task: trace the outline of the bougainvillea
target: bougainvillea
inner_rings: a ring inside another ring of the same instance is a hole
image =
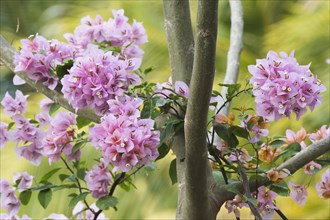
[[[51,165],[63,162],[65,169],[58,167],[39,177],[33,177],[28,172],[14,173],[12,184],[4,179],[0,179],[1,206],[8,214],[0,213],[0,219],[32,219],[26,215],[18,216],[19,208],[29,202],[32,192],[38,192],[38,200],[43,208],[47,208],[54,191],[64,189],[76,190],[70,196],[69,208],[72,209],[72,218],[62,214],[52,213],[46,219],[107,219],[103,212],[110,207],[117,209],[118,200],[114,195],[116,187],[120,186],[127,191],[133,186],[132,176],[145,166],[147,171],[154,169],[154,161],[165,157],[170,151],[170,145],[173,138],[170,134],[184,133],[185,115],[190,96],[189,86],[182,81],[158,83],[144,81],[143,74],[153,69],[142,71],[141,66],[143,50],[139,47],[148,41],[145,29],[141,23],[134,20],[132,26],[122,10],[113,10],[113,17],[106,21],[98,14],[95,19],[88,17],[81,18],[81,23],[72,34],[64,34],[69,43],[64,43],[54,39],[49,41],[45,38],[37,34],[21,41],[22,47],[15,57],[16,72],[25,72],[30,79],[40,82],[67,101],[73,108],[72,113],[60,110],[59,97],[43,100],[39,103],[41,111],[32,118],[26,116],[28,96],[17,90],[14,97],[7,92],[1,102],[5,113],[13,122],[0,124],[0,148],[13,141],[16,154],[39,166],[44,158]],[[289,196],[300,205],[304,205],[307,199],[307,183],[297,184],[290,180],[292,175],[288,169],[277,169],[275,165],[289,160],[301,151],[309,150],[308,143],[317,143],[330,135],[330,128],[326,124],[314,133],[308,133],[303,127],[297,132],[287,129],[284,137],[271,137],[268,128],[272,122],[295,113],[297,120],[305,113],[308,107],[312,110],[321,103],[321,93],[326,89],[311,72],[308,65],[299,65],[292,52],[289,56],[282,51],[279,56],[271,50],[265,59],[258,59],[255,65],[251,65],[247,68],[252,75],[250,82],[252,86],[247,83],[242,90],[240,84],[219,84],[229,90],[225,97],[215,90],[210,100],[207,145],[214,176],[218,183],[227,185],[224,189],[236,194],[224,204],[228,211],[240,219],[240,209],[249,207],[254,214],[260,214],[265,219],[271,219],[276,212],[282,215],[274,200],[279,196]],[[228,116],[220,112],[228,102],[242,94],[251,95],[251,90],[256,103],[256,110],[242,106],[235,106]],[[316,190],[321,198],[330,198],[330,168],[316,185]],[[312,178],[317,172],[327,165],[327,160],[316,158],[304,165],[304,173]],[[255,181],[253,193],[245,188],[243,192],[227,187],[231,183],[241,182],[243,186],[250,187],[249,181]],[[173,170],[177,161],[173,160],[170,167],[170,177],[174,184],[177,180]],[[95,118],[84,117],[80,110],[93,112]],[[91,196],[96,202],[90,205],[87,196]],[[50,179],[58,173],[59,183]],[[83,161],[84,152],[90,161]],[[15,83],[23,83],[16,76]],[[183,163],[186,158],[180,158]]]
[[[325,87],[319,81],[312,73],[309,69],[310,65],[299,65],[294,56],[294,51],[289,55],[284,52],[280,52],[280,57],[275,51],[269,51],[265,59],[258,59],[256,65],[250,65],[248,68],[252,76],[250,81],[253,86],[253,92],[257,106],[257,114],[266,118],[271,121],[278,120],[284,117],[290,117],[292,112],[296,114],[297,120],[306,112],[307,106],[312,110],[316,106],[320,104],[322,100],[320,94],[321,92],[325,91]]]

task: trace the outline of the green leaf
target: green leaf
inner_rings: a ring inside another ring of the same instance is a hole
[[[57,65],[55,68],[56,74],[59,78],[60,79],[61,79],[65,76],[63,75],[69,74],[68,70],[73,66],[73,60],[71,59],[66,59],[64,64],[62,65]]]
[[[80,129],[90,124],[92,122],[88,119],[83,117],[77,116],[76,119],[78,129]]]
[[[82,180],[84,181],[86,174],[86,170],[87,172],[86,168],[80,168],[77,172],[77,177]]]
[[[10,130],[15,124],[15,122],[11,122],[8,124],[8,128],[6,129]]]
[[[228,99],[233,96],[236,92],[238,92],[241,86],[241,84],[220,84],[222,83],[218,84],[218,85],[228,87],[228,92],[227,90],[226,98]]]
[[[225,190],[236,194],[241,195],[241,192],[237,189],[232,186],[232,184],[228,185],[224,185],[222,186]],[[233,182],[235,181],[231,182],[234,183],[239,181],[237,181]]]
[[[78,188],[76,187],[79,187],[75,184],[65,184],[63,185],[59,185],[52,187],[53,192],[64,189]]]
[[[32,190],[37,191],[38,190],[42,190],[40,191],[47,189],[49,189],[53,187],[53,184],[49,183],[47,185],[47,183],[43,185],[38,187],[32,188]]]
[[[46,209],[50,202],[52,198],[52,190],[50,189],[44,189],[46,190],[41,190],[38,195],[38,200],[41,205],[44,209]]]
[[[214,125],[215,132],[216,132],[218,136],[226,142],[228,143],[231,148],[235,148],[239,143],[238,140],[235,135],[231,132],[229,132],[229,126],[224,124],[218,124]]]
[[[275,140],[273,141],[269,144],[269,145],[276,148],[283,146],[285,143],[286,145],[286,142],[282,140]]]
[[[33,124],[37,124],[40,123],[36,120],[32,119],[28,121]]]
[[[19,198],[20,202],[24,205],[27,205],[29,202],[32,194],[32,190],[28,189],[28,190],[23,191],[19,194]]]
[[[162,143],[158,148],[159,155],[156,160],[156,161],[165,157],[168,153],[170,151],[170,147],[169,147],[164,143]]]
[[[56,168],[52,170],[43,175],[40,182],[42,181],[46,181],[51,177],[62,168]]]
[[[82,146],[86,144],[86,141],[79,141],[81,142],[77,142],[73,147],[71,153],[74,154],[75,153],[82,148]]]
[[[248,139],[249,135],[249,132],[244,129],[244,128],[237,126],[230,126],[228,129],[228,133],[231,134],[231,133],[243,138]]]
[[[77,178],[76,174],[71,174],[66,180],[69,182],[76,182],[76,178]]]
[[[269,188],[271,188],[269,189],[275,192],[281,196],[288,196],[290,191],[286,183],[285,182],[282,184],[271,184]]]
[[[172,130],[173,127],[176,122],[177,124],[177,120],[171,120],[173,121],[169,121],[165,123],[165,127],[161,130],[160,137],[160,145],[162,145],[163,144],[165,140],[168,135]]]
[[[251,197],[249,198],[244,195],[244,199],[249,202],[256,206],[257,206],[258,202],[259,201],[255,198]]]
[[[89,193],[90,192],[84,192],[80,194],[74,197],[73,197],[69,203],[69,207],[70,209],[74,207],[79,201],[85,200],[85,199]]]
[[[60,173],[59,178],[61,181],[62,182],[70,176],[66,174],[61,174]]]
[[[153,66],[149,66],[151,67],[147,67],[144,71],[143,73],[146,75],[147,74],[151,72],[155,69],[157,68]]]
[[[111,196],[107,196],[102,198],[101,198],[96,201],[96,205],[99,209],[104,210],[110,209],[108,208],[110,207],[115,207],[117,204],[118,203],[118,199],[115,197]]]
[[[149,164],[144,166],[144,168],[146,172],[155,171],[157,167],[155,163],[151,163]]]
[[[124,191],[129,192],[131,188],[129,183],[126,182],[128,181],[125,181],[119,184],[119,185]]]
[[[53,103],[50,108],[49,113],[50,116],[54,115],[52,114],[55,113],[61,106],[59,104],[55,103]]]
[[[212,172],[214,179],[216,182],[218,186],[222,186],[226,184],[223,176],[221,172],[219,171],[212,171]]]
[[[177,180],[176,165],[176,159],[174,159],[170,164],[169,171],[169,175],[173,186],[176,182],[177,184]]]
[[[301,148],[301,145],[299,143],[295,142],[291,144],[286,147],[275,159],[276,160],[281,157],[282,157],[284,161],[290,158],[296,154],[296,153],[300,152]]]

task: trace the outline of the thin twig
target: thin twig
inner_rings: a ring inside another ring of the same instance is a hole
[[[126,174],[125,172],[122,172],[119,177],[115,180],[110,189],[108,196],[112,196],[116,188],[121,182],[122,178],[123,180]],[[99,210],[95,213],[94,211],[94,216],[93,220],[97,220],[98,216],[104,211],[101,209]]]
[[[239,167],[240,173],[242,179],[242,183],[244,188],[245,194],[248,199],[253,198],[250,190],[248,178],[244,168],[241,161],[238,158],[237,163]],[[262,218],[257,208],[252,202],[248,201],[247,202],[248,204],[251,210],[251,211],[258,220],[262,220]]]
[[[70,172],[70,173],[75,174],[74,172],[70,167],[66,161],[62,156],[61,159],[67,168]],[[79,180],[76,176],[75,179],[77,183],[80,195],[82,192],[82,188]],[[90,207],[85,199],[84,200],[83,199],[84,203],[89,210],[94,214],[96,212],[91,208]]]

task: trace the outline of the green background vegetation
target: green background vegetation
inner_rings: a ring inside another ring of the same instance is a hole
[[[284,135],[286,129],[299,130],[302,126],[312,133],[323,124],[329,124],[330,118],[330,105],[329,101],[330,81],[330,65],[326,64],[325,60],[330,57],[329,18],[330,5],[329,1],[316,0],[302,1],[258,1],[243,1],[244,17],[244,47],[241,58],[241,65],[239,81],[243,83],[250,77],[246,66],[255,63],[255,59],[265,57],[269,49],[278,52],[295,50],[296,58],[300,64],[312,63],[311,69],[328,89],[323,95],[324,100],[322,106],[317,107],[312,113],[308,112],[298,123],[294,117],[290,119],[282,119],[278,122],[271,125],[271,135]],[[170,73],[167,46],[163,25],[163,16],[161,0],[99,1],[80,1],[68,0],[64,1],[1,0],[1,34],[18,49],[20,44],[19,39],[38,33],[48,39],[57,38],[64,41],[63,34],[74,30],[82,17],[89,15],[93,18],[99,13],[106,20],[112,16],[112,9],[125,9],[125,15],[132,20],[142,21],[147,31],[149,43],[144,46],[145,54],[142,67],[157,66],[155,70],[146,77],[149,81],[160,82],[167,81]],[[175,215],[177,186],[172,186],[168,174],[168,167],[173,155],[168,155],[165,159],[157,163],[157,172],[142,171],[135,176],[135,185],[139,188],[128,193],[120,189],[115,194],[120,200],[117,213],[113,210],[107,212],[107,216],[111,219],[173,219]],[[320,178],[320,173],[316,175],[310,180],[301,172],[292,180],[297,183],[305,183],[311,181],[308,189],[309,195],[306,206],[300,207],[289,198],[279,198],[278,205],[290,219],[330,219],[330,200],[324,200],[318,197],[314,185]],[[229,46],[230,24],[230,9],[227,1],[219,0],[219,31],[218,36],[215,84],[222,82],[226,67],[226,57]],[[31,166],[25,159],[18,160],[13,151],[14,145],[7,145],[1,152],[1,178],[12,179],[12,173],[27,170],[37,178],[51,168],[45,159],[40,167]],[[51,213],[63,213],[69,216],[71,212],[68,208],[69,199],[66,197],[68,192],[57,191],[53,195],[53,199],[48,209],[44,210],[37,201],[37,196],[33,195],[32,202],[27,207],[23,206],[21,212],[37,219],[47,216]],[[1,99],[6,91],[14,92],[17,88],[10,83],[13,75],[6,67],[0,67],[0,95]],[[30,94],[27,116],[32,117],[39,110],[37,105],[42,97],[26,85],[18,88]],[[254,107],[253,99],[242,96],[234,101],[232,106],[243,106]],[[192,19],[194,25],[196,16],[196,1],[191,1]],[[219,215],[230,219],[234,218],[233,214],[227,216],[225,208]],[[242,219],[251,218],[247,209],[242,213]],[[8,122],[9,118],[4,115],[1,108],[1,121]],[[96,151],[91,148],[87,155],[97,155]],[[62,168],[62,164],[58,162],[53,165]],[[221,90],[220,86],[215,86],[214,90]],[[52,180],[59,183],[55,175]],[[16,30],[19,19],[18,33]]]

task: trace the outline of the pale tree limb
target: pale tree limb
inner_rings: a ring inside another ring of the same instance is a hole
[[[173,82],[178,81],[184,81],[188,86],[190,82],[193,64],[194,48],[194,42],[191,21],[189,4],[189,0],[163,0],[164,22],[164,26],[168,44],[171,72]]]
[[[230,45],[229,50],[227,56],[227,64],[225,78],[223,84],[236,84],[239,72],[240,62],[240,56],[243,46],[243,26],[244,26],[242,5],[240,0],[229,0],[231,12],[231,24],[230,41]],[[220,112],[221,114],[228,115],[229,111],[230,103],[227,103]],[[221,93],[223,99],[226,99],[226,96],[228,88],[223,86]],[[217,104],[217,110],[223,103],[227,100],[222,100],[224,101]]]
[[[189,85],[192,73],[194,54],[194,41],[190,13],[189,0],[163,0],[164,24],[165,33],[167,38],[171,70],[171,74],[173,83],[177,81],[182,81]],[[185,189],[184,191],[185,183],[185,139],[184,132],[182,131],[176,133],[171,142],[171,147],[176,155],[176,168],[178,188],[178,206],[176,215],[178,219],[182,218],[182,212]],[[179,113],[183,115],[183,112]]]
[[[298,153],[293,157],[289,159],[276,168],[275,169],[279,171],[284,169],[288,169],[291,174],[293,174],[298,170],[308,163],[316,159],[326,153],[330,151],[330,136],[323,139],[312,144],[303,150]],[[228,187],[236,191],[243,192],[244,188],[242,183],[234,183],[227,186],[218,186],[214,187],[213,192],[219,206],[220,207],[228,200],[230,200],[234,198],[236,194],[232,192],[227,191]],[[256,191],[257,188],[262,185],[266,186],[272,183],[264,176],[257,180],[250,181],[249,183],[251,191]]]
[[[195,49],[193,70],[190,85],[190,93],[188,101],[187,112],[185,119],[185,137],[186,155],[185,159],[186,163],[185,181],[185,199],[183,202],[183,219],[207,219],[214,218],[211,214],[211,207],[208,193],[209,188],[208,184],[209,172],[208,151],[206,143],[207,118],[209,102],[211,95],[214,78],[217,30],[218,10],[218,1],[210,0],[205,1],[198,1],[197,24],[195,42]]]
[[[59,91],[53,90],[51,90],[44,85],[40,82],[35,81],[29,78],[27,74],[23,72],[15,72],[15,74],[21,78],[28,84],[32,87],[36,89],[37,91],[42,93],[49,98],[60,105],[64,108],[80,116],[88,119],[94,122],[99,122],[100,118],[99,116],[95,115],[94,111],[90,109],[84,108],[86,109],[80,109],[76,111],[76,109],[72,107]],[[0,35],[0,53],[1,51],[0,61],[11,70],[14,72],[15,66],[13,62],[15,53],[16,52],[14,48],[4,39],[2,35]]]
[[[231,13],[231,22],[230,41],[230,45],[227,56],[227,63],[226,72],[223,84],[235,84],[237,81],[239,72],[240,62],[240,56],[243,46],[243,29],[244,25],[243,16],[243,11],[242,7],[241,0],[229,0],[230,7]],[[226,98],[227,90],[228,92],[228,87],[223,86],[221,92],[222,100],[217,103],[216,109],[222,108],[219,114],[228,115],[229,112],[230,102],[226,103]],[[219,142],[219,137],[215,135],[215,143]],[[225,102],[225,104],[223,108],[222,106]]]

